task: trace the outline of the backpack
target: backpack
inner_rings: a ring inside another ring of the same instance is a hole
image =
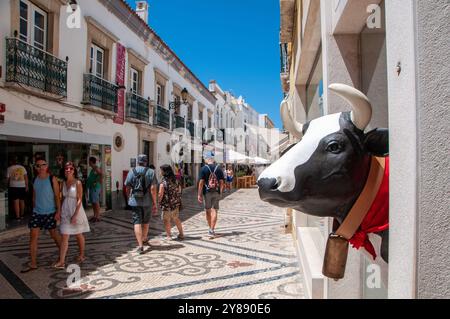
[[[216,173],[218,166],[215,167],[214,171],[211,171],[211,169],[208,164],[207,166],[210,172],[210,174],[206,188],[207,192],[214,191],[219,191],[219,182],[217,178]]]
[[[139,174],[135,168],[133,168],[134,180],[132,191],[133,196],[136,198],[143,198],[145,195],[147,191],[147,187],[145,177],[149,169],[147,166],[144,171],[144,172],[140,173]]]
[[[182,204],[181,199],[181,192],[179,192],[179,184],[177,183],[167,181],[169,180],[164,180],[163,183],[165,189],[164,196],[164,203],[161,205],[164,211],[165,210],[170,209],[170,210],[181,209]]]

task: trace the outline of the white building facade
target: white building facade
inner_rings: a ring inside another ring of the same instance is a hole
[[[350,248],[345,278],[337,282],[324,278],[321,270],[326,240],[332,228],[330,219],[307,216],[299,212],[293,211],[293,233],[304,278],[304,286],[309,298],[449,298],[450,258],[450,239],[449,206],[450,164],[448,160],[450,131],[449,67],[449,45],[450,24],[448,18],[450,7],[448,1],[378,1],[347,0],[343,1],[315,0],[281,0],[281,28],[280,37],[281,59],[281,79],[284,94],[289,94],[292,116],[303,123],[326,114],[348,111],[346,102],[328,92],[327,87],[333,83],[342,83],[356,87],[369,97],[373,107],[373,116],[368,129],[388,126],[390,135],[390,216],[389,265],[379,258],[374,261],[364,252]],[[379,238],[375,235],[372,239],[379,246]]]
[[[60,154],[80,167],[85,176],[88,172],[87,160],[91,155],[97,158],[104,172],[102,204],[109,209],[113,207],[112,192],[122,189],[125,173],[134,165],[137,154],[144,153],[149,156],[149,162],[157,167],[179,161],[194,183],[198,174],[199,164],[189,163],[194,161],[201,162],[201,150],[194,150],[191,136],[201,131],[200,124],[205,128],[210,124],[216,105],[215,97],[164,42],[124,1],[78,0],[76,6],[70,7],[69,1],[51,0],[8,0],[0,2],[0,64],[2,72],[0,78],[0,104],[2,108],[0,127],[0,198],[3,215],[0,219],[4,220],[7,209],[6,198],[6,170],[11,160],[16,158],[31,171],[32,158],[37,154],[45,157],[54,169],[56,156]],[[174,153],[180,153],[176,146],[182,137],[186,138],[182,155],[174,158]]]

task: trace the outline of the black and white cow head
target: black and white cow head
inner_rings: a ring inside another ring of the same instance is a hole
[[[388,131],[384,129],[377,129],[365,134],[364,130],[370,121],[372,113],[372,109],[368,98],[361,92],[349,86],[341,84],[332,84],[329,89],[346,100],[352,107],[353,111],[328,115],[313,120],[303,125],[292,119],[286,101],[281,104],[281,114],[285,128],[292,134],[302,139],[262,173],[258,180],[259,192],[261,199],[277,206],[295,208],[309,215],[334,217],[342,221],[361,192],[364,186],[369,172],[371,155],[384,156],[388,153]]]

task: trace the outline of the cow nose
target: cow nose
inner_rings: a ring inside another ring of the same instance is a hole
[[[263,178],[259,180],[258,181],[258,185],[261,190],[266,191],[276,190],[278,187],[278,180],[275,178]]]

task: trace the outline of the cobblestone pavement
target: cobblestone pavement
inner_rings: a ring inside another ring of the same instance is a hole
[[[87,234],[86,247],[87,260],[81,265],[81,285],[77,288],[67,288],[68,272],[50,268],[57,258],[57,249],[48,235],[41,233],[38,254],[39,269],[21,275],[20,270],[26,266],[28,261],[28,234],[0,240],[0,298],[209,298],[213,299],[274,298],[303,298],[303,291],[291,235],[283,233],[283,216],[278,209],[260,201],[256,189],[244,189],[227,195],[221,202],[216,239],[209,238],[205,215],[197,201],[194,190],[184,193],[184,209],[181,215],[186,237],[184,241],[164,241],[165,235],[160,218],[151,217],[150,246],[142,256],[136,253],[136,245],[129,211],[116,211],[105,214],[102,222],[91,225],[91,232]],[[68,255],[68,263],[75,259],[77,252],[76,242],[71,238]],[[172,235],[178,235],[175,226]]]

